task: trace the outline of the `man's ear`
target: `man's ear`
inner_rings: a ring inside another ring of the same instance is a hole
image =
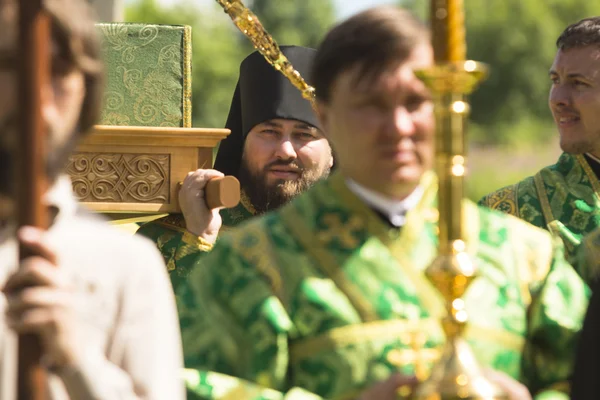
[[[329,108],[328,104],[321,100],[317,99],[315,102],[315,111],[320,122],[322,127],[324,136],[327,138],[329,137],[328,132],[329,112]]]

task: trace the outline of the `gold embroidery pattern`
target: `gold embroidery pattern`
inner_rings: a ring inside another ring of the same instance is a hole
[[[542,209],[543,214],[547,225],[555,219],[553,215],[552,209],[549,200],[545,187],[544,183],[543,178],[539,171],[534,177],[534,181]]]
[[[182,258],[188,255],[197,253],[198,251],[205,252],[210,251],[213,247],[213,245],[202,238],[194,235],[190,231],[185,231],[182,237],[183,245],[178,248],[176,259],[178,261]]]
[[[407,224],[402,230],[399,238],[390,236],[390,229],[359,199],[347,188],[343,178],[340,174],[333,175],[328,181],[329,185],[337,197],[357,220],[351,222],[354,233],[358,233],[359,219],[370,235],[376,237],[389,247],[391,252],[405,270],[411,273],[414,282],[422,288],[430,288],[426,293],[431,295],[421,295],[422,300],[433,299],[422,304],[430,307],[433,313],[443,315],[445,308],[439,294],[433,287],[402,253],[414,246],[414,241],[419,240],[422,234],[423,221],[422,214],[430,217],[436,214],[424,212],[429,206],[435,197],[437,190],[435,175],[431,173],[426,173],[423,178],[421,183],[426,189],[420,204],[415,211],[407,216]],[[323,235],[315,234],[292,206],[283,208],[281,215],[288,228],[314,258],[318,267],[329,277],[333,280],[336,285],[344,293],[363,321],[374,321],[380,319],[373,307],[356,286],[346,278],[334,256],[318,237]],[[354,236],[345,238],[345,245],[353,244]],[[343,229],[344,225],[335,221],[332,225],[336,225],[337,231]],[[326,232],[325,238],[336,236]],[[335,217],[330,217],[330,225]],[[327,200],[323,199],[325,205]]]
[[[323,224],[328,228],[318,233],[318,237],[326,245],[330,245],[336,240],[345,249],[354,249],[359,245],[360,241],[356,238],[355,234],[364,230],[364,224],[358,216],[352,215],[347,223],[344,223],[339,215],[334,213],[330,213],[323,216],[322,219]]]
[[[169,254],[170,252],[170,256],[168,261],[166,265],[168,271],[170,272],[175,270],[176,268],[175,259],[174,261],[175,255],[174,257],[175,249],[170,249]]]
[[[183,59],[183,127],[192,127],[192,37],[191,26],[185,26],[184,28]]]
[[[325,275],[331,278],[334,282],[346,296],[352,305],[357,311],[363,321],[373,321],[379,319],[371,305],[360,293],[358,288],[344,276],[344,272],[340,268],[332,253],[317,239],[317,235],[306,226],[305,222],[294,208],[294,203],[283,208],[280,215],[287,227],[308,253],[314,258],[319,269],[323,271]]]
[[[519,211],[517,195],[518,183],[501,189],[495,192],[490,194],[485,198],[484,203],[487,207],[506,213],[519,217]]]
[[[290,350],[291,357],[296,361],[308,358],[324,351],[339,347],[343,347],[357,343],[376,340],[389,340],[396,339],[403,334],[417,332],[431,332],[440,331],[439,324],[435,319],[424,319],[419,321],[397,320],[384,320],[374,321],[358,325],[351,325],[333,329],[318,336],[292,343]]]
[[[600,199],[600,182],[593,171],[583,155],[576,155],[576,159],[582,167],[590,182],[592,186],[594,192],[596,196],[596,198]]]
[[[243,216],[241,212],[236,208],[231,208],[233,209],[227,209],[222,211],[222,212],[226,212],[229,216],[233,225],[238,224],[243,218]]]
[[[325,351],[354,344],[377,340],[393,340],[408,335],[413,335],[430,337],[437,334],[442,338],[442,334],[438,319],[431,318],[414,321],[404,320],[383,320],[370,322],[358,325],[351,325],[333,329],[321,335],[292,343],[290,347],[290,354],[295,362]],[[506,348],[520,352],[524,346],[525,340],[522,336],[503,330],[484,327],[471,324],[467,327],[466,334],[467,338],[477,339],[482,341],[491,342]]]
[[[252,214],[252,215],[256,215],[257,213],[256,209],[255,209],[250,200],[247,194],[242,190],[240,194],[240,202],[246,210]]]
[[[399,267],[414,285],[418,294],[420,303],[429,313],[433,318],[440,318],[446,315],[446,309],[440,293],[424,275],[421,268],[416,266],[410,255],[426,233],[425,228],[425,222],[437,223],[438,214],[432,208],[437,195],[437,180],[434,174],[427,174],[422,178],[421,186],[425,188],[424,194],[415,208],[408,213],[406,223],[401,232],[400,237],[387,243],[391,253],[398,262]],[[473,240],[469,233],[466,239],[470,253],[474,252],[478,240]],[[470,214],[465,211],[465,218],[468,218],[469,223],[465,223],[466,228],[471,226],[479,219],[469,218]],[[428,254],[435,254],[436,250],[432,242]],[[476,227],[478,236],[478,224]],[[424,216],[428,218],[426,222]]]
[[[270,247],[270,242],[267,231],[261,223],[255,223],[246,227],[242,235],[233,235],[232,246],[232,252],[240,254],[245,261],[256,268],[259,273],[266,277],[270,284],[274,294],[279,300],[283,302],[282,292],[283,288],[281,276],[277,268],[272,264],[272,251]]]
[[[185,88],[190,86],[190,66],[186,64],[186,54],[189,58],[190,41],[185,38],[190,36],[189,27],[146,25],[129,23],[96,24],[103,38],[104,58],[113,73],[109,76],[101,119],[102,124],[113,125],[172,126],[170,127],[191,126],[191,114],[189,98],[191,91]]]

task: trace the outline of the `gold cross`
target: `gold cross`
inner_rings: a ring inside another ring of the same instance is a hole
[[[400,367],[412,364],[414,365],[415,377],[420,381],[426,380],[429,374],[426,364],[435,362],[439,359],[440,353],[439,349],[432,348],[434,349],[423,348],[426,342],[427,338],[425,334],[421,332],[412,332],[405,335],[410,336],[407,340],[403,340],[403,342],[409,342],[411,349],[395,349],[388,352],[386,356],[387,360],[393,365]]]
[[[343,247],[350,249],[357,247],[359,243],[359,241],[354,234],[359,232],[363,227],[363,223],[358,216],[351,216],[348,222],[344,223],[339,215],[331,213],[332,214],[326,214],[322,220],[328,228],[318,234],[319,240],[326,242],[330,242],[336,239],[340,242]]]

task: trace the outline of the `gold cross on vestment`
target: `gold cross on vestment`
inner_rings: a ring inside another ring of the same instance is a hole
[[[421,332],[413,332],[402,336],[404,337],[400,338],[408,340],[401,340],[406,343],[410,343],[410,349],[394,349],[388,352],[386,356],[387,359],[392,365],[400,367],[413,364],[415,377],[420,381],[424,381],[429,375],[427,364],[431,364],[439,359],[440,355],[439,349],[431,348],[424,348],[427,338],[425,334]]]
[[[327,228],[318,234],[319,240],[326,242],[331,242],[337,239],[344,248],[351,249],[357,247],[359,244],[359,239],[354,235],[362,230],[364,225],[361,219],[357,216],[351,216],[347,222],[343,222],[340,215],[331,213],[332,214],[327,214],[321,219]]]

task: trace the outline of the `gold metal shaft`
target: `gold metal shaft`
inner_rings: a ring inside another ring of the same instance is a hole
[[[218,4],[222,6],[224,10],[230,17],[234,23],[243,34],[247,36],[254,46],[265,58],[272,66],[286,76],[294,86],[300,90],[304,98],[310,101],[314,108],[315,92],[313,87],[307,84],[298,71],[294,69],[290,62],[281,51],[277,43],[265,29],[255,14],[245,6],[241,0],[216,0]]]
[[[438,201],[439,221],[439,251],[437,257],[424,273],[445,299],[447,315],[441,322],[446,336],[446,344],[439,362],[435,364],[428,379],[421,383],[414,392],[413,399],[424,400],[453,400],[457,399],[484,400],[499,400],[508,398],[502,390],[486,379],[463,335],[469,318],[462,297],[477,274],[477,270],[469,254],[463,233],[463,216],[464,178],[466,171],[466,152],[465,125],[470,107],[465,98],[487,74],[487,68],[482,64],[466,60],[466,48],[463,0],[430,0],[431,8],[432,41],[436,65],[428,70],[418,72],[419,76],[429,88],[434,98],[436,127],[435,144],[435,168],[439,181]]]
[[[458,61],[439,64],[429,70],[419,71],[418,75],[432,92],[435,104],[436,134],[435,144],[436,148],[435,167],[439,182],[438,202],[439,220],[439,252],[437,258],[426,270],[426,276],[441,293],[447,304],[447,316],[441,321],[446,337],[446,344],[440,360],[433,368],[430,377],[416,389],[413,399],[424,400],[456,400],[460,399],[481,400],[500,400],[509,398],[497,386],[486,379],[463,335],[468,319],[462,297],[477,274],[477,270],[469,254],[463,233],[463,218],[462,205],[464,194],[464,178],[466,170],[466,155],[465,124],[470,108],[465,98],[485,76],[488,70],[484,65],[473,61]]]

